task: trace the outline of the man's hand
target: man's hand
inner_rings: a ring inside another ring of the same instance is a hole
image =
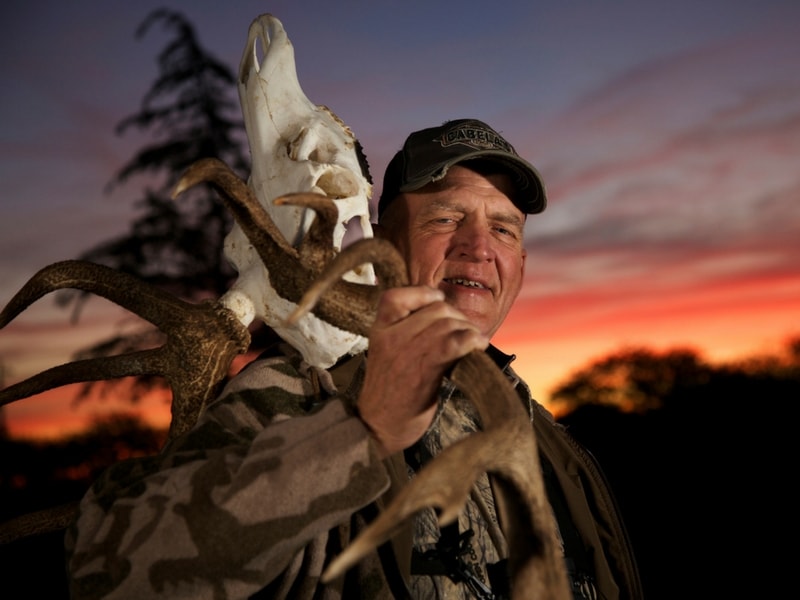
[[[454,362],[474,350],[484,350],[490,341],[458,310],[444,301],[444,292],[425,286],[392,288],[382,294],[369,337],[368,357],[364,383],[358,402],[358,412],[386,457],[410,446],[422,436],[430,425],[436,411],[438,390],[443,376]]]

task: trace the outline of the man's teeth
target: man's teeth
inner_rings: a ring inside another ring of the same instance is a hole
[[[452,284],[464,285],[464,286],[484,289],[483,285],[475,281],[464,279],[447,279],[448,282]]]

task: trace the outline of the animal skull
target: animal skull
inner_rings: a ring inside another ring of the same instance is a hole
[[[352,132],[327,107],[314,105],[305,95],[298,81],[292,45],[280,21],[266,13],[251,23],[239,71],[239,93],[252,160],[252,171],[247,183],[289,244],[296,246],[307,232],[314,218],[314,211],[298,206],[275,206],[273,200],[286,194],[298,192],[323,193],[335,201],[340,216],[334,230],[334,249],[340,252],[346,234],[354,235],[358,226],[363,237],[373,237],[369,216],[369,199],[373,190],[364,164],[359,159],[358,144]],[[220,301],[248,326],[257,316],[302,353],[307,363],[324,368],[331,367],[342,355],[357,353],[366,348],[367,340],[362,336],[338,328],[310,314],[291,326],[286,324],[287,317],[295,310],[296,304],[280,296],[270,283],[269,265],[265,265],[237,222],[225,240],[224,254],[238,270],[239,278]],[[348,273],[346,279],[358,283],[375,284],[375,277],[371,264]],[[259,62],[259,42],[264,54]]]

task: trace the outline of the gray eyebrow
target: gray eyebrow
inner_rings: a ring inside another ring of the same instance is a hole
[[[461,203],[457,200],[452,199],[445,201],[434,198],[429,203],[423,213],[436,210],[449,210],[464,213],[466,211]],[[524,228],[525,218],[521,218],[517,215],[501,211],[496,211],[489,214],[490,220],[519,228],[521,230]]]
[[[524,227],[525,219],[520,217],[515,214],[511,214],[504,212],[496,212],[489,215],[491,219],[504,223],[517,226],[521,228]]]

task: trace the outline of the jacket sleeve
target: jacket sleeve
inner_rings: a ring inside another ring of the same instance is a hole
[[[387,471],[377,456],[364,424],[346,410],[343,402],[334,398],[315,408],[308,408],[314,385],[285,359],[270,359],[251,366],[250,374],[236,383],[201,416],[195,428],[166,446],[160,455],[118,463],[104,472],[81,501],[79,513],[65,535],[72,598],[246,597],[280,576],[306,547],[318,548],[330,529],[348,521],[351,515],[380,496],[390,484]]]

